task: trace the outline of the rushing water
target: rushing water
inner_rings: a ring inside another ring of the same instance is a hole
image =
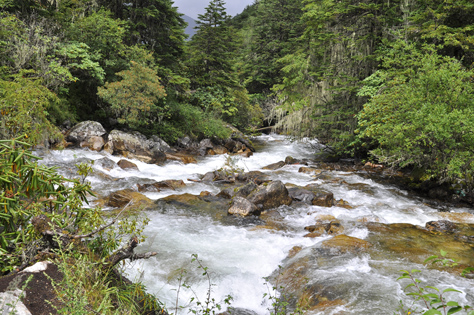
[[[197,294],[200,300],[204,302],[209,284],[198,264],[192,261],[192,255],[196,254],[211,276],[212,297],[219,302],[227,295],[233,296],[232,306],[251,310],[259,314],[268,314],[269,303],[263,299],[264,293],[274,294],[264,278],[272,274],[282,264],[292,261],[285,258],[293,247],[299,246],[303,248],[293,259],[317,256],[322,242],[332,237],[305,238],[305,226],[314,224],[316,215],[329,214],[344,223],[346,235],[366,239],[369,234],[367,228],[355,223],[361,218],[368,217],[384,223],[407,223],[424,226],[425,222],[441,219],[438,211],[396,187],[382,184],[356,174],[338,171],[327,171],[332,180],[317,180],[311,174],[298,173],[299,165],[287,165],[277,171],[264,171],[261,167],[283,160],[289,155],[295,158],[314,158],[315,142],[291,142],[281,136],[269,135],[255,139],[259,149],[252,157],[239,159],[239,166],[247,171],[258,170],[268,173],[272,179],[301,186],[314,182],[334,193],[335,199],[345,199],[354,209],[335,207],[329,208],[314,206],[280,207],[279,211],[284,229],[268,229],[256,228],[257,223],[225,224],[205,215],[171,206],[147,213],[150,222],[145,231],[147,240],[136,249],[140,252],[155,251],[159,254],[151,259],[134,262],[128,265],[127,271],[131,278],[142,279],[149,291],[159,297],[173,313],[177,298],[180,306],[188,307],[188,301]],[[330,286],[332,295],[341,295],[342,303],[325,309],[313,310],[313,314],[392,314],[401,299],[405,299],[401,283],[396,281],[400,269],[423,268],[419,265],[400,259],[343,254],[322,257],[309,267],[309,286]],[[183,164],[169,161],[165,166],[150,165],[134,160],[140,171],[126,171],[117,167],[108,171],[94,164],[95,174],[89,178],[95,191],[103,197],[114,191],[126,188],[136,189],[137,184],[152,180],[181,179],[188,185],[176,191],[149,192],[144,194],[151,199],[159,199],[171,194],[191,193],[198,194],[203,190],[216,194],[223,188],[215,184],[198,183],[190,180],[198,179],[198,175],[219,169],[225,162],[225,156],[211,156],[200,159],[197,164]],[[80,149],[54,151],[45,156],[44,163],[58,166],[60,171],[71,177],[76,163],[107,157],[117,162],[120,157]],[[459,288],[466,294],[456,295],[459,302],[473,304],[474,290],[471,281],[444,272],[432,271],[421,276],[427,283],[444,288],[448,286]],[[193,290],[179,287],[180,276]],[[104,180],[103,174],[110,176],[115,180]],[[458,212],[469,212],[469,209],[457,209]]]

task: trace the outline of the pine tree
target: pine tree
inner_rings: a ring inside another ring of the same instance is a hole
[[[198,24],[197,31],[190,42],[189,49],[190,57],[188,63],[192,80],[192,88],[207,86],[212,86],[233,87],[237,85],[235,77],[233,74],[232,63],[235,48],[234,39],[235,35],[232,27],[227,24],[230,17],[226,12],[224,0],[211,0],[204,14],[198,16]]]

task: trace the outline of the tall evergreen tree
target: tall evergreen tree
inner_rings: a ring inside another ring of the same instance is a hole
[[[127,40],[127,44],[131,45],[140,44],[144,44],[147,48],[155,53],[155,56],[161,65],[170,68],[174,68],[179,58],[184,52],[184,44],[186,36],[184,32],[186,25],[181,14],[177,12],[177,8],[173,6],[174,2],[170,0],[130,0],[132,1],[118,0],[110,1],[102,0],[101,4],[111,10],[115,17],[130,22],[130,35]]]
[[[253,28],[254,38],[244,55],[243,74],[246,86],[250,93],[259,93],[270,90],[273,85],[281,81],[281,72],[282,64],[278,62],[279,59],[293,52],[297,46],[296,40],[303,34],[304,29],[304,25],[301,19],[303,12],[303,4],[301,0],[262,0],[253,5],[257,8],[255,23]]]
[[[234,41],[235,34],[232,27],[227,24],[230,17],[226,12],[224,0],[211,0],[204,14],[198,16],[198,24],[197,31],[190,42],[189,47],[189,57],[188,66],[191,73],[192,87],[195,88],[202,86],[218,86],[233,87],[237,84],[233,74],[232,65],[232,61],[235,52]]]

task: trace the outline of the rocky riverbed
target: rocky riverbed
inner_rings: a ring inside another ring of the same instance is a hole
[[[233,305],[243,314],[268,314],[272,306],[267,297],[284,293],[291,306],[301,305],[311,314],[392,314],[401,300],[410,301],[402,289],[407,283],[397,280],[401,269],[419,269],[423,271],[422,281],[443,288],[454,286],[465,293],[452,297],[464,304],[474,304],[474,291],[471,279],[459,277],[460,269],[474,265],[474,217],[472,208],[455,206],[414,194],[393,183],[402,182],[403,175],[374,164],[358,165],[351,163],[323,163],[316,157],[322,148],[316,141],[293,142],[279,135],[269,135],[248,139],[236,132],[228,141],[203,140],[197,143],[183,137],[178,147],[172,148],[159,139],[149,139],[136,133],[128,134],[118,131],[107,134],[96,126],[99,131],[78,132],[76,128],[68,133],[68,149],[41,152],[47,165],[56,165],[65,176],[74,176],[75,163],[92,162],[93,173],[88,177],[97,195],[93,202],[108,211],[116,211],[127,205],[148,216],[150,221],[145,233],[148,239],[138,250],[159,252],[157,256],[148,260],[128,265],[126,271],[129,276],[142,281],[173,312],[177,302],[184,310],[197,306],[189,303],[191,298],[204,300],[209,288],[208,280],[192,259],[194,254],[210,272],[212,296],[219,302],[229,294],[233,297]],[[427,257],[438,254],[442,249],[460,264],[455,268],[427,268],[422,263]],[[183,280],[192,290],[179,287]],[[285,288],[278,293],[273,290],[274,286]]]

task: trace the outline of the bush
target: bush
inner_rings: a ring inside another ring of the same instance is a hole
[[[474,161],[471,156],[474,149],[474,114],[474,71],[463,68],[460,62],[453,58],[439,56],[433,50],[412,56],[412,64],[407,65],[408,70],[382,73],[384,79],[380,80],[381,73],[376,73],[365,82],[369,85],[374,82],[378,85],[377,93],[372,89],[366,89],[365,96],[372,96],[358,116],[359,120],[360,138],[370,138],[376,140],[380,146],[370,152],[381,162],[400,167],[414,167],[423,170],[425,181],[432,178],[442,182],[461,182],[467,190],[472,190],[474,182],[472,175],[474,170]]]
[[[1,116],[0,129],[0,139],[9,139],[18,137],[21,135],[27,136],[24,141],[35,145],[47,140],[57,141],[63,138],[58,129],[48,120],[49,113],[47,109],[58,105],[60,101],[58,97],[41,84],[41,80],[24,77],[29,74],[24,72],[22,74],[14,76],[12,81],[4,80],[0,80],[0,112]]]

